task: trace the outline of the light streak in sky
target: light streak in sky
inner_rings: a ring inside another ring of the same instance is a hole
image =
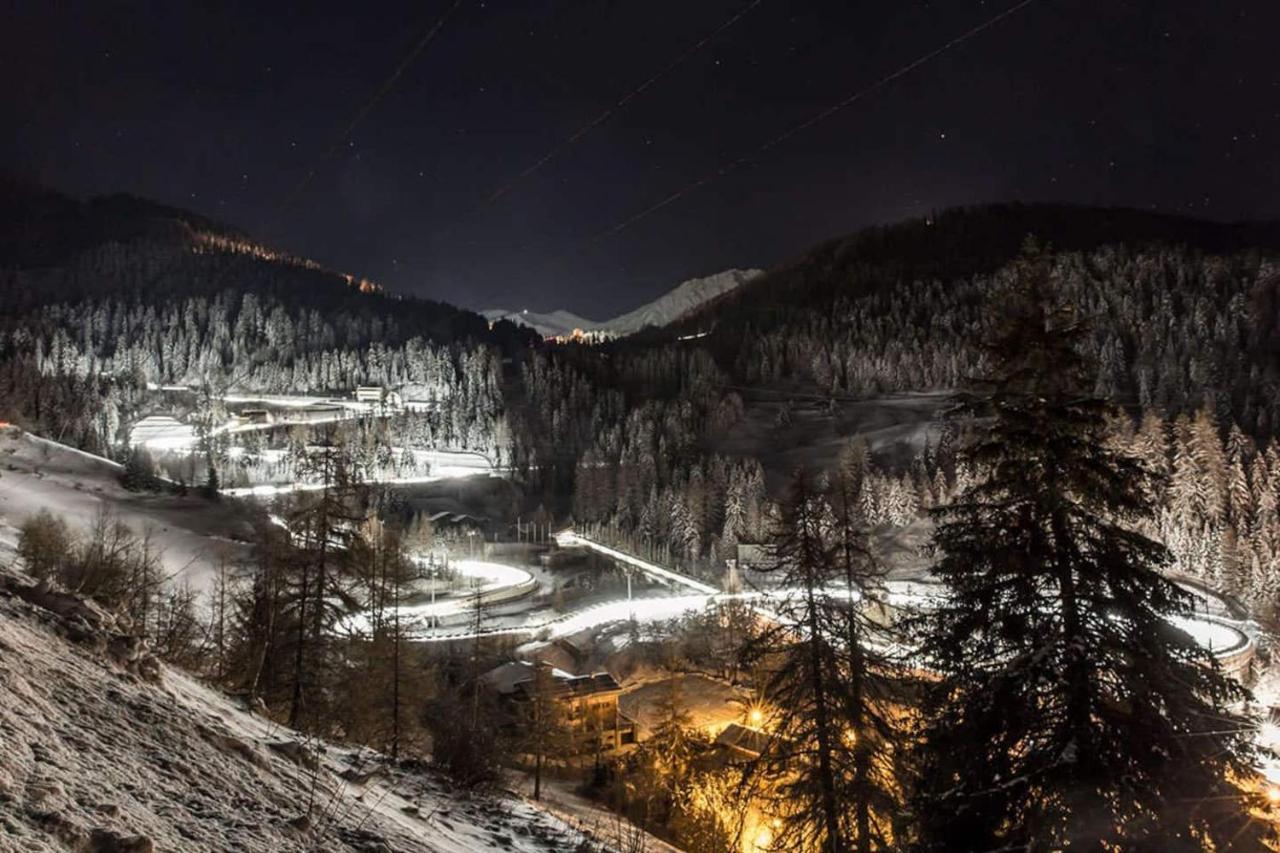
[[[453,4],[427,28],[405,56],[381,85],[361,106],[345,127],[280,206],[280,212],[286,211],[317,175],[320,168],[333,157],[359,125],[392,90],[405,71],[412,65],[465,0],[456,0]]]
[[[572,147],[594,129],[625,108],[628,103],[643,93],[699,51],[761,3],[764,0],[753,0],[749,4],[738,11],[676,58],[619,99],[568,137],[554,146],[510,181],[490,194],[487,201],[492,204],[511,192],[519,182],[531,175]]]
[[[595,243],[617,234],[702,187],[733,172],[799,133],[816,125],[867,96],[879,90],[944,53],[960,45],[1031,4],[1034,0],[1022,0],[1013,6],[970,29],[895,71],[858,90],[769,140],[752,151],[724,163],[690,183],[676,190],[656,203],[645,208],[595,236],[591,242]]]

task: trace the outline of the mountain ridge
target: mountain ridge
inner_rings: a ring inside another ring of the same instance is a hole
[[[663,327],[680,320],[709,302],[719,298],[763,274],[762,270],[732,268],[712,275],[685,280],[660,296],[634,309],[606,320],[596,321],[563,309],[547,312],[513,312],[502,309],[488,309],[480,313],[492,322],[505,320],[532,328],[547,337],[570,336],[575,330],[600,333],[610,337],[620,337],[636,333],[647,327]]]
[[[1019,254],[1022,245],[1030,236],[1054,253],[1091,250],[1108,244],[1185,246],[1210,254],[1224,255],[1254,249],[1280,251],[1280,220],[1223,222],[1133,208],[1051,203],[1007,202],[952,207],[927,216],[863,228],[816,243],[749,283],[703,305],[681,318],[679,331],[688,331],[713,319],[720,325],[724,312],[753,314],[746,322],[770,321],[797,301],[821,291],[825,298],[840,290],[845,297],[907,279],[953,279],[995,272]],[[714,309],[714,319],[705,315]]]

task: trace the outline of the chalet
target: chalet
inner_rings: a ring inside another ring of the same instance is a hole
[[[730,569],[734,583],[740,588],[760,589],[770,586],[777,581],[768,575],[777,565],[778,561],[774,547],[770,544],[738,543],[736,547]]]
[[[250,424],[269,424],[273,422],[273,416],[267,409],[247,409],[240,412],[239,417],[242,422]]]
[[[354,392],[354,399],[359,402],[381,405],[392,408],[400,408],[402,402],[400,394],[396,391],[387,389],[382,386],[357,386]]]
[[[637,724],[619,710],[618,701],[622,688],[610,673],[601,672],[585,675],[574,675],[553,667],[554,698],[564,706],[575,753],[616,750],[637,743]],[[486,683],[517,711],[521,705],[530,701],[534,687],[534,664],[521,661],[505,664],[485,675]],[[518,720],[522,716],[518,713],[513,716]]]
[[[765,751],[770,735],[762,730],[736,723],[730,723],[715,740],[715,745],[724,752],[730,760],[755,760]]]

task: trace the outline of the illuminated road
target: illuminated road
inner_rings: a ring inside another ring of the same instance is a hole
[[[483,454],[461,451],[432,450],[428,451],[417,451],[417,456],[429,455],[430,474],[405,477],[380,477],[365,479],[363,483],[369,485],[409,485],[436,482],[441,480],[494,475],[500,473]],[[237,497],[269,498],[279,494],[302,491],[316,491],[324,488],[324,483],[306,482],[287,483],[225,488],[220,490],[221,494]]]
[[[707,595],[715,595],[721,592],[718,588],[689,576],[657,565],[596,542],[580,535],[569,529],[556,534],[557,544],[562,547],[582,546],[608,556],[616,561],[637,569],[646,575],[665,583],[675,583]]]
[[[483,635],[544,635],[554,638],[605,625],[633,620],[642,623],[667,621],[691,612],[701,611],[715,602],[734,600],[748,601],[755,610],[769,618],[776,618],[769,609],[768,601],[786,596],[787,590],[727,594],[702,581],[593,541],[569,529],[556,535],[561,547],[587,547],[664,583],[680,585],[689,590],[687,594],[612,600],[556,616],[494,617],[477,633]],[[1242,661],[1246,664],[1254,649],[1254,640],[1232,621],[1205,615],[1192,618],[1178,618],[1173,622],[1221,660],[1228,671]],[[891,581],[886,584],[888,590],[887,603],[895,607],[914,608],[926,605],[936,594],[936,585],[914,581]],[[477,632],[468,625],[444,627],[426,627],[422,614],[415,613],[412,635],[420,641],[449,641],[475,637]],[[438,603],[432,614],[435,625],[474,611],[474,605],[469,599]],[[826,594],[849,596],[848,589],[829,589]],[[499,593],[501,586],[495,586],[490,593]]]

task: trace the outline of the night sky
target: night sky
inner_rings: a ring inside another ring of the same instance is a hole
[[[0,93],[0,167],[76,194],[124,191],[182,206],[237,226],[268,242],[392,287],[477,308],[569,309],[598,318],[631,308],[689,277],[732,267],[776,265],[825,237],[958,204],[1017,199],[1119,204],[1227,219],[1280,217],[1280,6],[1279,2],[1035,0],[1000,22],[615,235],[601,233],[1003,11],[1016,1],[686,0],[422,0],[416,3],[70,2],[10,0],[0,18],[0,48],[8,66]],[[742,17],[494,203],[487,200],[536,160],[745,9]],[[443,26],[346,139],[341,134],[426,33],[447,12]]]

